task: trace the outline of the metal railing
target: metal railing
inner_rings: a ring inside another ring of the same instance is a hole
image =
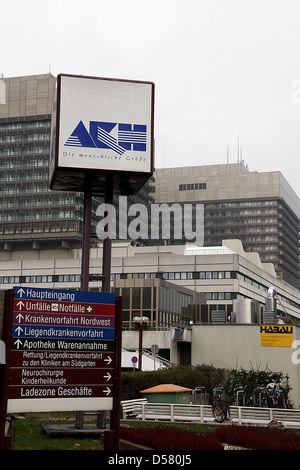
[[[181,404],[155,403],[146,403],[136,402],[135,409],[135,415],[136,419],[145,420],[163,421],[200,422],[198,423],[214,422],[213,410],[211,405]],[[294,409],[266,408],[255,407],[233,406],[229,408],[230,413],[228,423],[261,425],[265,426],[273,422],[281,423],[284,427],[293,428],[300,428],[300,409]]]

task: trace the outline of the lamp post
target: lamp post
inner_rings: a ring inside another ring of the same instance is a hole
[[[134,316],[133,321],[135,324],[135,330],[138,331],[139,331],[139,366],[138,364],[139,371],[142,371],[142,339],[143,331],[147,329],[147,325],[149,321],[149,318],[144,316],[140,317],[135,317]]]

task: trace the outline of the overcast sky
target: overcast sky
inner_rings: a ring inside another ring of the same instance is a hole
[[[226,163],[229,148],[229,163],[237,162],[239,141],[239,156],[243,158],[251,171],[281,171],[300,197],[300,0],[153,0],[10,0],[1,3],[0,53],[0,71],[5,77],[46,73],[67,73],[116,78],[153,81],[156,87],[155,114],[156,167],[164,167]]]

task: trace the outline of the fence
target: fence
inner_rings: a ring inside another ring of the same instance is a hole
[[[140,400],[130,400],[121,402],[123,414],[123,419],[127,418],[131,419],[159,421],[204,423],[215,422],[211,405],[181,404],[149,403],[143,399]],[[288,409],[281,409],[234,406],[230,408],[230,417],[227,423],[229,422],[237,424],[268,425],[272,422],[280,422],[284,427],[295,428],[300,428],[300,410]]]

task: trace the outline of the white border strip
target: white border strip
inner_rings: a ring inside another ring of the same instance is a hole
[[[65,398],[59,399],[59,398],[29,399],[24,400],[18,399],[9,399],[7,406],[7,413],[36,412],[77,411],[111,410],[113,407],[113,398],[97,397],[93,398]]]

